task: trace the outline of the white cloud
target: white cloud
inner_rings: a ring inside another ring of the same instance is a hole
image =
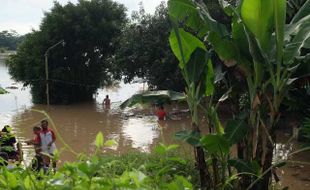
[[[23,34],[30,32],[32,28],[37,29],[44,15],[44,11],[49,11],[53,4],[53,0],[0,0],[1,7],[0,10],[0,31],[4,30],[8,30],[12,29],[17,31],[18,33]],[[133,10],[139,10],[139,2],[142,2],[145,9],[147,13],[153,13],[157,5],[159,5],[162,0],[115,0],[125,5],[128,9],[129,16]],[[57,0],[63,5],[70,1],[71,2],[75,3],[79,0]]]

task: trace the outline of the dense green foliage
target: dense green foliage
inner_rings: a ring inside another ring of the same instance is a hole
[[[207,1],[179,0],[169,0],[169,14],[174,26],[169,39],[171,48],[179,61],[179,66],[186,82],[186,89],[187,99],[191,113],[193,130],[189,132],[177,133],[178,137],[195,146],[196,161],[199,169],[202,188],[211,189],[269,189],[272,180],[272,169],[283,165],[283,160],[273,160],[274,148],[276,144],[275,130],[279,128],[278,121],[281,115],[280,106],[286,93],[292,86],[293,82],[302,75],[296,75],[296,69],[302,67],[309,59],[310,40],[309,21],[310,12],[308,4],[309,0],[296,12],[290,22],[286,22],[286,0],[267,1],[263,0],[244,0],[234,5],[222,0],[218,1],[223,12],[230,17],[230,24],[222,23],[220,19],[215,19],[210,13]],[[240,77],[245,81],[246,99],[243,109],[232,113],[233,119],[228,121],[224,129],[218,117],[218,105],[231,95],[238,83],[231,83],[231,88],[218,100],[214,98],[214,94],[218,89],[214,89],[214,78],[215,74],[212,68],[212,56],[214,52],[227,67],[231,67],[241,73]],[[199,126],[198,106],[205,110],[206,125],[209,129],[210,134],[201,136]],[[230,152],[233,144],[237,144],[238,155],[234,158]],[[208,96],[208,104],[202,101]]]
[[[111,58],[117,45],[115,39],[120,33],[123,26],[126,21],[125,9],[123,5],[117,3],[109,0],[94,0],[90,1],[82,0],[75,4],[70,3],[64,6],[55,3],[51,11],[46,13],[38,31],[34,31],[27,35],[25,39],[17,51],[16,55],[11,56],[8,62],[10,73],[16,80],[31,86],[34,103],[45,103],[46,99],[45,89],[45,65],[44,56],[48,48],[60,41],[64,39],[65,47],[60,45],[55,47],[48,52],[50,95],[50,103],[63,103],[79,101],[92,98],[92,96],[98,87],[111,83],[113,76]]]
[[[139,12],[135,12],[132,16],[131,23],[126,26],[122,34],[120,42],[120,46],[116,53],[115,58],[116,65],[120,70],[120,74],[125,76],[125,82],[130,82],[136,77],[144,78],[151,88],[156,89],[168,89],[180,91],[184,90],[184,81],[177,66],[178,62],[169,48],[168,40],[170,29],[169,19],[167,13],[167,9],[164,3],[163,3],[157,7],[154,15],[147,14],[141,6]]]
[[[9,31],[5,30],[0,32],[0,49],[15,50],[17,49],[17,45],[23,40],[24,36],[21,36],[16,33],[16,31]]]
[[[197,174],[193,163],[188,159],[183,159],[178,155],[174,153],[177,147],[176,145],[165,146],[161,144],[155,149],[156,153],[149,154],[143,153],[131,153],[121,156],[113,156],[98,154],[88,157],[80,155],[80,161],[74,162],[66,162],[56,173],[50,172],[44,174],[43,171],[36,173],[29,168],[25,169],[18,167],[11,169],[7,169],[1,166],[0,173],[0,189],[6,189],[13,190],[17,189],[22,190],[33,190],[44,189],[48,190],[73,189],[79,190],[86,189],[96,190],[111,189],[156,189],[175,190],[194,189],[194,184],[198,184]]]

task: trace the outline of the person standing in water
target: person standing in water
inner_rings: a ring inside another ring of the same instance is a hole
[[[167,115],[167,114],[164,109],[163,105],[160,105],[158,108],[157,112],[156,110],[156,114],[157,116],[159,121],[165,120]]]
[[[106,95],[106,97],[103,102],[104,105],[106,109],[109,109],[110,107],[110,102],[111,104],[109,97],[109,95]]]
[[[39,134],[39,140],[41,148],[41,153],[42,153],[47,155],[43,157],[45,167],[49,167],[50,163],[50,159],[48,155],[53,156],[56,149],[56,147],[55,143],[56,137],[52,129],[48,128],[48,121],[46,120],[42,120],[41,123],[41,130]],[[56,163],[53,163],[53,167],[55,170],[56,166]]]

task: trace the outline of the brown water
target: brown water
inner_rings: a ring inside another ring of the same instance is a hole
[[[0,126],[7,124],[11,125],[18,138],[18,141],[22,142],[33,137],[32,131],[32,127],[40,124],[38,123],[47,116],[34,110],[42,110],[46,111],[53,121],[56,127],[54,129],[57,134],[56,144],[61,153],[61,161],[73,161],[77,156],[64,147],[64,143],[70,146],[75,152],[89,154],[93,151],[94,147],[93,143],[97,133],[101,131],[104,134],[105,140],[114,139],[118,144],[105,151],[120,154],[132,151],[150,152],[157,143],[161,142],[168,144],[176,143],[181,144],[180,152],[185,154],[192,152],[190,147],[182,142],[176,141],[173,137],[175,133],[189,127],[189,119],[185,117],[181,120],[158,123],[153,108],[143,109],[129,109],[123,110],[119,109],[119,104],[134,94],[143,90],[144,85],[140,83],[128,84],[120,83],[112,88],[99,89],[92,102],[70,105],[64,105],[50,106],[49,110],[46,105],[33,105],[31,102],[30,88],[22,88],[22,85],[13,81],[10,77],[6,66],[0,61],[0,84],[2,87],[15,86],[19,89],[7,89],[11,93],[0,96]],[[26,161],[30,160],[34,154],[32,146],[29,146],[23,143],[24,157]],[[111,101],[111,109],[108,110],[103,108],[102,103],[106,94],[109,94]],[[54,127],[50,124],[50,128]]]
[[[120,110],[118,106],[123,101],[135,93],[143,90],[144,85],[140,83],[128,84],[121,83],[112,88],[100,89],[92,102],[72,105],[51,106],[49,110],[45,105],[35,105],[31,103],[30,88],[23,88],[21,84],[10,79],[7,68],[0,59],[0,84],[3,88],[14,85],[19,89],[7,89],[11,93],[0,96],[0,127],[6,124],[10,124],[17,136],[18,141],[22,142],[33,137],[32,127],[38,124],[46,116],[33,110],[45,110],[52,119],[56,127],[57,137],[56,144],[61,153],[61,162],[76,160],[76,155],[66,149],[64,143],[68,144],[75,152],[80,153],[91,154],[95,148],[93,144],[96,134],[100,131],[104,134],[105,140],[110,139],[114,139],[118,144],[104,151],[110,153],[123,154],[132,151],[150,152],[159,142],[170,144],[176,143],[180,145],[179,153],[187,155],[193,152],[191,147],[184,143],[178,141],[173,138],[174,134],[181,130],[190,128],[190,121],[186,115],[179,120],[174,121],[170,120],[162,123],[158,123],[156,117],[152,115],[154,112],[153,108],[142,109],[132,109]],[[303,163],[294,163],[278,170],[281,181],[280,187],[290,186],[290,189],[303,190],[310,189],[310,166]],[[282,144],[278,143],[277,147],[278,149],[277,156],[284,158],[299,146],[295,143],[286,144],[284,139]],[[27,162],[31,159],[34,153],[32,147],[23,143],[24,149],[24,157]],[[102,100],[108,93],[112,102],[111,109],[107,110],[102,107]],[[294,157],[294,160],[306,162],[310,161],[310,153],[302,153]],[[168,111],[175,108],[175,106],[169,106]]]

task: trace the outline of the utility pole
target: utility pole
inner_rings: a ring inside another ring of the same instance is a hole
[[[54,48],[60,44],[62,44],[64,47],[65,43],[64,40],[62,40],[53,45],[49,47],[46,51],[44,55],[45,57],[45,66],[46,82],[46,102],[49,109],[50,102],[49,93],[49,78],[48,63],[48,54],[50,50]]]
[[[49,80],[48,65],[48,55],[46,51],[45,56],[45,66],[46,82],[46,102],[49,109],[50,102],[49,101],[49,83],[48,79]]]

